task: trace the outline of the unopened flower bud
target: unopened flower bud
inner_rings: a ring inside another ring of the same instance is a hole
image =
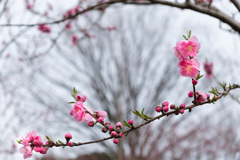
[[[90,121],[89,123],[88,121],[88,126],[91,127],[92,127],[96,124],[95,123],[94,121]]]
[[[190,91],[189,90],[188,97],[193,97],[193,93],[194,92]]]
[[[173,104],[171,104],[170,107],[170,109],[175,109],[175,105]]]
[[[112,131],[111,133],[111,137],[115,137],[117,134],[117,132],[116,131]]]
[[[168,112],[169,109],[168,106],[164,106],[163,109],[164,112]]]
[[[99,123],[102,123],[103,122],[103,118],[101,117],[99,117],[98,120]]]
[[[102,132],[105,133],[106,133],[108,129],[104,127],[103,129],[102,127]]]
[[[156,107],[155,105],[155,111],[157,112],[161,112],[161,107],[157,105]]]
[[[170,104],[168,103],[170,102],[166,101],[161,104],[164,106],[168,106]]]
[[[68,134],[65,134],[65,138],[67,142],[71,141],[69,140],[72,139],[72,135],[70,133],[66,133]]]
[[[128,123],[128,124],[132,125],[133,124],[133,120],[129,120]]]
[[[122,129],[122,125],[121,122],[117,122],[115,126],[115,128],[119,130]]]
[[[113,126],[109,126],[109,131],[113,130],[114,127]]]
[[[103,124],[107,127],[108,127],[112,124],[110,122],[106,122]]]
[[[70,142],[69,141],[68,146],[72,146],[72,143]]]
[[[113,139],[113,143],[118,144],[119,140],[117,139]]]
[[[182,110],[181,108],[180,113],[183,114],[184,112],[183,108]]]
[[[197,80],[193,80],[192,83],[194,85],[195,85],[199,82]]]
[[[185,107],[185,103],[184,103],[182,104],[181,104],[179,108],[182,109],[186,108]]]
[[[121,133],[119,133],[119,137],[121,137],[122,139],[123,135],[122,133]]]

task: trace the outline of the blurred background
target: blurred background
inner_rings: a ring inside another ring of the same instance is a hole
[[[159,5],[139,6],[118,4],[106,8],[102,8],[80,15],[73,20],[51,25],[51,33],[42,33],[37,26],[31,27],[0,27],[0,134],[0,159],[8,160],[17,159],[23,159],[19,151],[20,146],[16,141],[34,130],[42,137],[47,135],[55,140],[64,141],[64,135],[69,132],[73,135],[73,142],[83,142],[100,139],[110,135],[101,133],[101,126],[90,128],[84,123],[77,122],[69,113],[73,105],[67,103],[73,100],[71,93],[74,86],[82,94],[87,96],[86,105],[92,107],[94,111],[105,110],[108,114],[107,120],[115,124],[119,121],[133,119],[135,125],[142,122],[131,111],[144,108],[148,116],[157,116],[154,107],[165,101],[178,105],[182,103],[191,104],[192,99],[188,98],[187,94],[192,88],[191,79],[179,75],[178,60],[174,55],[173,48],[178,40],[183,40],[182,34],[186,35],[188,30],[192,30],[192,34],[198,37],[201,46],[198,58],[201,64],[201,73],[205,74],[203,68],[203,62],[207,60],[214,63],[214,78],[208,79],[204,76],[196,86],[197,90],[206,93],[213,87],[221,88],[218,82],[240,83],[240,39],[239,34],[228,31],[229,26],[223,24],[214,18],[191,11],[178,9]],[[191,113],[186,112],[182,115],[165,117],[129,134],[128,136],[121,139],[117,146],[111,140],[100,143],[71,148],[50,148],[45,156],[34,152],[30,159],[41,160],[45,159],[50,160],[84,159],[95,160],[161,160],[170,159],[174,160],[195,159],[202,160],[209,159],[240,159],[240,138],[239,134],[240,98],[240,91],[234,90],[230,95],[212,104],[203,105],[193,109]],[[80,0],[63,1],[31,0],[27,1],[1,0],[0,5],[0,24],[31,24],[47,22],[62,19],[65,13],[78,6],[85,7],[96,3],[95,0],[84,1]],[[227,1],[216,0],[212,3],[230,15],[237,10]],[[236,19],[240,18],[239,13],[235,15]],[[65,27],[71,23],[71,27]]]

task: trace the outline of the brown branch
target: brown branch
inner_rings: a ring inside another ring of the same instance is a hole
[[[188,9],[214,17],[227,24],[233,28],[234,30],[240,34],[240,23],[236,21],[226,14],[215,7],[196,4],[192,3],[189,0],[184,3],[173,2],[161,0],[148,0],[141,2],[130,1],[122,0],[113,0],[111,1],[103,2],[89,7],[79,12],[73,16],[68,17],[63,19],[51,22],[46,22],[41,24],[56,24],[61,23],[67,20],[76,18],[78,15],[86,13],[86,12],[94,10],[104,6],[104,7],[119,3],[125,4],[140,5],[152,5],[156,4],[169,6],[172,7],[184,9]],[[37,23],[33,24],[0,24],[0,27],[7,27],[5,26],[12,27],[29,27],[38,26],[39,24],[40,23]]]
[[[236,0],[230,0],[238,10],[240,13],[240,3]]]
[[[122,133],[126,136],[131,132],[140,128],[154,121],[163,117],[168,116],[174,114],[179,111],[171,111],[157,116],[140,124],[129,129],[123,132]],[[75,143],[73,141],[71,147],[76,146],[86,145],[88,144],[97,143],[108,140],[113,138],[115,137],[108,137],[106,138],[105,138],[98,140],[86,142],[80,143],[82,142]],[[240,88],[240,85],[234,84],[233,84],[231,88],[226,88],[226,90],[221,93],[218,94],[218,96],[217,100],[221,99],[222,97],[227,95],[231,90],[235,89]],[[191,109],[195,107],[210,103],[217,102],[212,100],[208,100],[206,101],[201,103],[193,104],[184,108],[184,110]],[[68,144],[57,144],[53,143],[48,145],[42,145],[45,147],[53,147],[68,146]]]

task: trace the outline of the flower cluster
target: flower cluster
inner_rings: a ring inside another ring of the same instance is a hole
[[[211,97],[210,96],[209,94],[205,94],[199,91],[196,91],[195,94],[196,99],[196,103],[199,103],[204,102]],[[191,90],[188,94],[188,97],[191,97],[189,98],[194,97],[194,94]]]
[[[193,79],[194,79],[198,76],[200,64],[196,58],[194,57],[197,57],[197,54],[200,48],[200,44],[198,41],[197,37],[193,36],[191,38],[189,34],[189,38],[185,40],[179,41],[177,42],[175,48],[174,46],[175,53],[174,53],[177,58],[178,56],[179,61],[178,66],[180,68],[179,72],[182,76],[189,77]]]
[[[70,9],[62,16],[65,18],[69,18],[74,16],[80,11],[80,7],[78,6],[72,9]]]
[[[42,24],[38,26],[38,29],[42,32],[46,33],[50,33],[51,31],[51,30],[50,26],[44,25],[46,24]]]
[[[36,132],[35,131],[31,131],[33,132],[28,133],[26,137],[22,137],[22,140],[18,141],[24,146],[20,148],[20,153],[22,153],[24,159],[29,158],[32,156],[32,151],[38,152],[42,154],[46,154],[48,149],[48,147],[44,147],[42,146],[43,144],[42,138],[40,136],[36,136]],[[48,143],[48,141],[46,141],[46,146]]]
[[[91,121],[93,118],[91,114],[94,114],[96,118],[98,114],[98,118],[102,117],[101,118],[103,119],[106,118],[107,114],[105,111],[100,111],[93,113],[93,110],[89,107],[85,107],[83,104],[86,100],[87,97],[85,96],[79,95],[81,94],[76,94],[75,97],[77,101],[75,103],[73,107],[70,112],[70,115],[74,117],[74,119],[80,122],[84,121],[88,123],[88,126],[91,122]]]
[[[169,102],[167,101],[162,103],[162,107],[158,106],[160,105],[155,106],[155,111],[158,112],[162,112],[163,114],[167,112],[168,112],[169,108],[168,105],[169,107]],[[178,108],[176,105],[172,104],[170,105],[170,109],[172,109],[176,111],[175,114],[178,115],[179,113],[183,114],[184,112],[185,107],[185,103],[181,104]]]

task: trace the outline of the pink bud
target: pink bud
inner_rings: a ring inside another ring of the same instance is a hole
[[[181,104],[179,108],[182,109],[186,108],[185,107],[185,103],[184,103],[182,104]]]
[[[183,114],[184,112],[183,108],[182,110],[181,108],[180,113]]]
[[[72,135],[70,133],[66,133],[68,134],[65,134],[65,137],[66,141],[70,141],[68,140],[72,139]]]
[[[101,117],[99,117],[98,120],[99,123],[102,123],[103,122],[103,118]]]
[[[122,139],[123,135],[121,132],[119,135]]]
[[[117,139],[113,139],[113,143],[118,144],[119,140]]]
[[[68,146],[72,146],[72,143],[70,142],[69,141]]]
[[[199,82],[197,80],[193,80],[192,83],[194,85],[195,85]]]
[[[111,137],[115,137],[117,134],[117,132],[116,131],[112,131],[111,133]]]
[[[103,124],[107,127],[109,127],[111,125],[110,122],[106,122]]]
[[[34,140],[34,145],[37,146],[42,146],[43,144],[42,138],[40,136],[36,136]]]
[[[90,121],[89,123],[88,121],[88,126],[91,127],[92,127],[96,124],[95,123],[94,121]]]
[[[109,126],[109,131],[113,130],[114,127],[113,126]]]
[[[163,109],[164,112],[168,112],[169,108],[166,106],[164,106]]]
[[[164,106],[168,106],[170,104],[168,103],[170,102],[166,101],[161,104]]]
[[[117,122],[115,126],[117,130],[118,128],[118,130],[122,129],[122,125],[121,122]]]
[[[157,105],[156,107],[155,105],[155,111],[157,112],[161,112],[161,107]]]
[[[190,91],[189,90],[188,97],[193,97],[193,93],[194,92]]]
[[[87,97],[86,96],[82,96],[82,95],[78,93],[79,94],[75,94],[77,95],[75,96],[77,101],[85,102]]]
[[[171,104],[170,107],[170,109],[175,109],[175,105],[173,104]]]
[[[103,127],[105,128],[102,128],[102,132],[105,133],[107,132],[107,128]]]
[[[132,125],[133,124],[133,120],[129,120],[128,123],[128,124]]]
[[[107,112],[103,111],[98,111],[98,116],[103,118],[104,120],[107,116]]]

